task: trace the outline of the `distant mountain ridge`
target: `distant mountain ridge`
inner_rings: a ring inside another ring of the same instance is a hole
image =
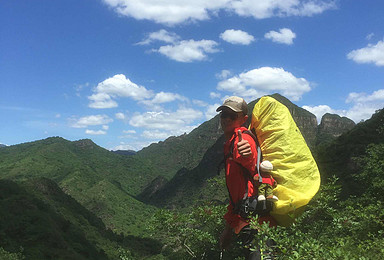
[[[157,176],[151,175],[154,171],[144,159],[118,155],[98,146],[89,139],[85,139],[72,142],[59,137],[52,137],[43,140],[6,147],[0,149],[0,178],[16,181],[24,181],[35,178],[47,178],[56,182],[65,193],[70,195],[86,208],[102,219],[107,227],[118,232],[124,232],[128,228],[134,233],[138,230],[134,220],[139,215],[145,218],[152,214],[154,209],[144,205],[134,198],[150,180]]]

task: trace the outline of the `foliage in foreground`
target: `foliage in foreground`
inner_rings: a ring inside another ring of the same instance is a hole
[[[381,200],[384,193],[384,144],[369,145],[365,155],[354,159],[359,166],[360,170],[354,177],[356,181],[360,181],[365,189],[364,195],[357,197],[350,197],[345,200],[340,200],[341,187],[338,183],[338,178],[330,178],[311,202],[302,216],[297,219],[296,223],[288,227],[269,228],[266,224],[260,225],[253,219],[252,226],[259,230],[257,237],[257,244],[262,252],[272,251],[277,259],[384,259],[384,251],[384,204]],[[151,230],[154,236],[161,240],[167,245],[161,253],[169,259],[211,259],[219,257],[220,251],[217,245],[220,232],[224,226],[222,219],[225,210],[225,206],[204,205],[199,207],[192,208],[189,213],[174,212],[165,210],[159,211],[152,220]],[[232,252],[226,252],[224,259],[235,259],[238,247],[235,243]],[[271,239],[275,241],[277,245],[272,248],[266,246],[266,242]]]

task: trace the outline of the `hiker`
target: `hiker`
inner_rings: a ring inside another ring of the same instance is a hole
[[[272,200],[273,202],[278,201],[278,197],[273,194],[273,189],[276,187],[277,183],[273,177],[272,178],[271,171],[273,170],[273,166],[271,162],[267,160],[266,160],[260,163],[260,177],[258,173],[255,174],[254,179],[255,181],[259,181],[260,182],[258,188],[258,201]],[[261,176],[261,181],[260,179]]]
[[[249,225],[249,220],[240,216],[238,212],[234,212],[234,208],[243,198],[246,191],[246,184],[248,187],[248,196],[257,196],[257,188],[253,184],[251,180],[246,181],[243,172],[244,168],[249,172],[254,174],[257,161],[257,150],[255,140],[248,134],[242,132],[248,130],[243,126],[248,118],[248,110],[247,103],[240,97],[233,96],[226,99],[222,106],[218,107],[216,111],[220,113],[221,126],[225,137],[224,151],[225,157],[225,166],[226,182],[229,193],[230,203],[227,208],[227,213],[223,216],[227,224],[220,237],[220,247],[224,249],[228,248],[233,232],[239,236],[243,246],[249,247],[253,240],[256,230],[252,230]],[[253,252],[246,248],[247,259],[260,259],[260,254],[257,250]],[[242,153],[239,152],[239,146],[242,151]]]

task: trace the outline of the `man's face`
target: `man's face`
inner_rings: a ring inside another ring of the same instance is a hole
[[[220,119],[222,130],[223,130],[225,134],[232,134],[235,128],[240,127],[246,121],[246,117],[244,116],[242,112],[235,112],[232,110],[228,108],[223,108],[223,109],[220,114]]]

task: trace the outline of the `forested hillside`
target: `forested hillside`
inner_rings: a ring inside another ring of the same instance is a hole
[[[152,214],[154,209],[136,200],[135,196],[154,175],[155,171],[143,159],[115,154],[96,145],[90,140],[83,140],[71,142],[59,137],[54,137],[39,141],[1,148],[0,153],[0,166],[1,178],[17,181],[26,181],[32,178],[48,178],[56,182],[64,192],[75,199],[86,208],[102,219],[107,227],[119,233],[134,234],[142,232],[137,219],[145,219]]]

